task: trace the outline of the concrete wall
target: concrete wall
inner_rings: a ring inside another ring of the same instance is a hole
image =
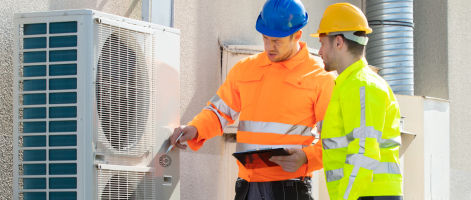
[[[99,10],[119,15],[137,19],[141,19],[141,0],[83,0],[79,1],[73,0],[2,0],[0,8],[0,153],[0,170],[1,174],[0,179],[0,199],[12,199],[12,165],[13,161],[12,154],[13,110],[12,105],[13,98],[12,97],[13,71],[12,62],[14,29],[13,28],[13,13],[40,11],[68,9],[79,9],[83,8]]]
[[[217,0],[180,0],[175,2],[175,27],[181,29],[181,111],[182,115],[181,122],[186,123],[203,108],[206,103],[215,93],[220,83],[221,75],[221,51],[219,42],[231,44],[256,45],[262,45],[262,37],[255,29],[255,22],[265,0]],[[187,150],[181,154],[181,193],[182,200],[215,200],[233,198],[227,196],[225,185],[227,177],[235,180],[236,177],[228,177],[224,174],[230,173],[226,162],[228,158],[224,157],[229,148],[223,137],[216,137],[209,141],[197,152]],[[311,21],[305,28],[302,40],[306,41],[311,48],[319,48],[318,39],[309,37],[309,34],[317,30],[318,24],[326,7],[331,4],[339,1],[311,1],[303,0]],[[360,6],[361,0],[348,1]]]
[[[452,37],[456,36],[456,34],[452,33],[448,35],[449,31],[447,31],[447,2],[452,2],[445,0],[414,0],[414,21],[415,25],[414,32],[414,51],[415,57],[414,68],[415,72],[414,77],[415,81],[415,95],[420,96],[428,96],[446,99],[449,97],[448,78],[448,47],[448,36]]]
[[[468,0],[454,0],[448,2],[448,18],[447,22],[448,34],[448,76],[449,98],[451,104],[450,108],[451,138],[451,174],[450,178],[451,186],[451,199],[471,199],[471,134],[469,134],[471,127],[471,123],[468,122],[471,117],[471,107],[470,103],[471,95],[471,65],[468,59],[471,54],[471,50],[469,46],[471,26],[468,13],[471,8]]]

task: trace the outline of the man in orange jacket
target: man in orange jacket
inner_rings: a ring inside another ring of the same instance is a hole
[[[236,200],[273,199],[312,199],[310,192],[310,178],[313,171],[322,168],[321,142],[313,144],[315,137],[311,129],[323,119],[334,84],[334,77],[323,69],[322,65],[309,54],[306,44],[299,41],[302,34],[302,28],[307,24],[308,16],[300,0],[267,0],[257,20],[256,28],[263,36],[265,51],[240,61],[231,69],[225,81],[218,90],[216,95],[209,101],[207,106],[187,125],[175,129],[170,139],[171,144],[183,149],[187,146],[180,143],[186,141],[192,150],[198,150],[206,140],[222,134],[225,126],[232,123],[239,117],[239,123],[237,135],[237,151],[244,151],[271,148],[285,148],[290,155],[284,156],[274,156],[269,160],[279,165],[271,167],[248,169],[238,162],[239,170],[238,179],[236,185]],[[176,142],[181,133],[181,138]]]

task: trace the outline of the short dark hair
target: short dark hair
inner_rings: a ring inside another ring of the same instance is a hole
[[[356,56],[360,56],[364,54],[365,50],[365,45],[362,45],[354,41],[345,38],[343,34],[338,34],[340,35],[330,35],[328,36],[331,42],[333,41],[336,36],[341,36],[344,40],[347,45],[347,48],[349,52]],[[355,33],[354,31],[354,35],[359,36],[366,36],[366,33],[363,31],[356,31]]]

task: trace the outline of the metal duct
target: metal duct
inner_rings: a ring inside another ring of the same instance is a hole
[[[379,73],[389,84],[396,94],[414,95],[414,70],[413,30],[414,26],[413,21],[413,0],[366,0],[366,14],[369,24],[373,31],[369,36],[370,39],[366,48],[366,56],[369,64],[380,68]]]

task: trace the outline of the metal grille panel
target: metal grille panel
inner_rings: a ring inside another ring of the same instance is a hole
[[[98,193],[97,200],[152,200],[156,199],[155,189],[155,183],[154,179],[150,173],[141,172],[123,171],[118,171],[103,169],[98,170],[97,182],[98,184]]]
[[[122,155],[141,155],[150,149],[151,145],[150,137],[154,130],[153,123],[148,123],[152,118],[149,113],[152,113],[152,99],[151,94],[154,87],[151,80],[152,70],[150,60],[145,56],[150,54],[151,43],[152,38],[147,34],[135,31],[102,23],[98,23],[98,27],[99,53],[97,54],[96,95],[97,107],[99,123],[98,136],[99,140],[104,143],[115,153]]]

